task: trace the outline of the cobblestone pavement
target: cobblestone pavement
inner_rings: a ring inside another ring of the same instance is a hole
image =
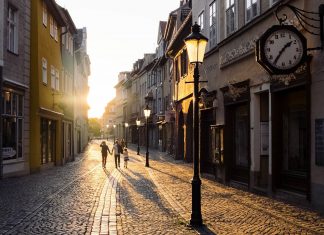
[[[202,214],[204,223],[209,230],[219,234],[324,234],[324,217],[312,211],[300,208],[266,197],[260,196],[233,188],[225,186],[203,177],[202,182]],[[159,191],[166,197],[176,211],[187,221],[190,219],[191,203],[191,191],[192,165],[180,161],[176,161],[166,155],[156,151],[151,150],[151,158],[149,171],[153,180],[160,189]]]
[[[256,195],[243,191],[225,186],[205,177],[202,178],[202,214],[205,226],[199,230],[194,230],[186,225],[190,218],[192,165],[180,161],[176,161],[164,154],[150,149],[150,168],[144,167],[145,156],[136,155],[135,146],[129,146],[130,160],[127,170],[121,160],[121,168],[115,169],[112,156],[108,156],[108,165],[105,170],[101,166],[99,140],[89,145],[88,149],[73,162],[61,167],[55,167],[37,174],[16,178],[0,180],[0,234],[86,234],[91,235],[108,234],[112,235],[135,234],[261,234],[324,234],[324,218],[314,212],[283,203],[270,198]]]
[[[56,167],[44,171],[40,173],[17,178],[6,179],[0,180],[0,234],[65,234],[69,233],[76,234],[84,234],[89,226],[89,218],[93,209],[96,197],[100,192],[103,183],[106,178],[106,174],[102,171],[101,164],[101,157],[98,144],[93,144],[86,150],[85,154],[81,155],[73,162],[69,163],[62,167]]]

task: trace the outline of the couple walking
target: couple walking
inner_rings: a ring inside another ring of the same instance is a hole
[[[105,141],[102,142],[100,146],[101,147],[102,159],[102,167],[105,168],[106,166],[107,157],[108,153],[108,151],[110,155],[114,154],[115,164],[115,168],[120,167],[120,154],[123,154],[124,156],[124,167],[127,168],[127,163],[129,159],[128,154],[128,152],[126,148],[124,150],[123,147],[119,142],[117,139],[113,147],[111,152],[108,146]]]

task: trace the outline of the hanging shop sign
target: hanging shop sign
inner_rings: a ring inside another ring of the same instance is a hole
[[[307,55],[307,40],[294,26],[290,25],[275,25],[270,28],[257,40],[256,45],[256,59],[258,63],[262,66],[272,75],[289,74],[294,72],[306,61]]]

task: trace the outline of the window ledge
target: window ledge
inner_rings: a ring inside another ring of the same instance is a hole
[[[18,56],[19,56],[18,52],[14,52],[9,49],[7,49],[8,52],[13,55]]]
[[[3,159],[3,165],[10,165],[20,163],[22,163],[26,161],[22,158],[17,158],[19,159],[11,159],[9,160]]]

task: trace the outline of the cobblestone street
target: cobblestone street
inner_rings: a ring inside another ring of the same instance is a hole
[[[130,160],[127,170],[121,160],[121,168],[115,169],[112,156],[108,156],[108,166],[104,171],[101,166],[100,141],[93,141],[82,155],[78,156],[74,162],[67,164],[63,167],[55,167],[33,175],[16,178],[11,178],[0,181],[0,234],[137,234],[309,234],[324,234],[324,218],[312,211],[300,208],[269,198],[225,186],[205,177],[202,180],[202,212],[205,228],[200,230],[194,230],[186,225],[190,219],[191,203],[191,188],[192,166],[181,161],[175,161],[164,153],[150,150],[150,168],[144,167],[145,159],[143,148],[140,156],[136,155],[135,147],[129,146]],[[109,148],[113,143],[109,142]]]

